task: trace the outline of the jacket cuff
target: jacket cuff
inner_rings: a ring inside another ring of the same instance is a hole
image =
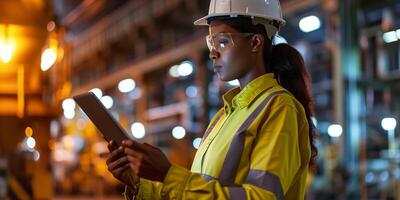
[[[145,179],[140,178],[140,185],[137,197],[137,199],[158,199],[157,196],[157,189],[154,184],[157,184]]]

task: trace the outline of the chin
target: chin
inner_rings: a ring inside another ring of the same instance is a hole
[[[234,80],[235,80],[235,78],[227,77],[226,75],[219,73],[217,73],[218,76],[221,81],[228,82]]]
[[[220,80],[226,82],[232,81],[228,78],[225,78],[220,76]]]

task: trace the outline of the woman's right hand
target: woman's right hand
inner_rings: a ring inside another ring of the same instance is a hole
[[[123,148],[120,145],[119,148],[115,142],[116,141],[110,141],[108,145],[108,150],[109,148],[110,153],[108,156],[106,163],[108,168],[108,171],[110,171],[114,177],[123,183],[131,188],[133,188],[136,181],[139,181],[137,180],[133,180],[134,173],[132,173],[130,168],[129,167],[129,161],[127,157],[124,152]]]

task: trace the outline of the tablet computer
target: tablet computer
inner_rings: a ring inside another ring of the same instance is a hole
[[[132,136],[125,131],[109,112],[102,103],[99,98],[97,98],[93,92],[88,92],[72,97],[97,128],[103,135],[106,140],[109,141],[114,140],[117,144],[121,146],[122,140],[128,139],[133,140]]]

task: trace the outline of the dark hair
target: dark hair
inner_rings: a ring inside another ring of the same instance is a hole
[[[262,34],[264,37],[264,44],[263,48],[264,52],[264,60],[266,71],[269,72],[274,73],[279,83],[295,97],[302,105],[304,107],[309,126],[309,137],[311,148],[311,157],[309,165],[312,170],[315,170],[316,166],[316,159],[318,152],[313,140],[317,137],[317,131],[311,119],[314,114],[314,109],[311,91],[311,78],[308,72],[301,54],[294,48],[287,44],[272,45],[272,41],[268,36],[264,26],[260,24],[254,25],[251,18],[247,17],[230,18],[228,17],[216,17],[209,19],[209,21],[218,20],[230,26],[240,32]]]

